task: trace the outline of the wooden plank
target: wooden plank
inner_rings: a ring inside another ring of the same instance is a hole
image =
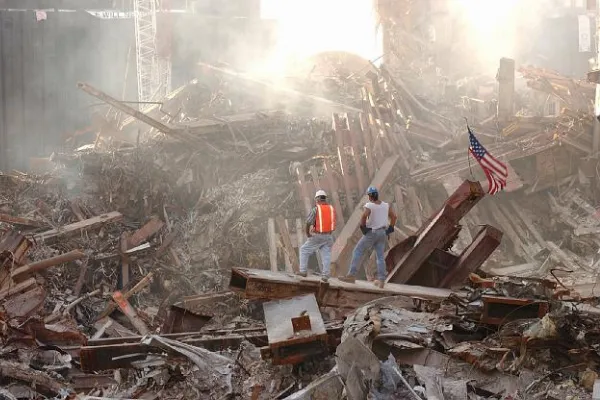
[[[332,257],[331,261],[332,269],[332,276],[340,276],[346,274],[348,267],[345,261],[348,257],[351,251],[350,247],[354,240],[357,241],[360,233],[359,229],[360,219],[363,212],[363,206],[369,198],[364,194],[359,203],[355,208],[347,223],[345,224],[336,240],[332,250]],[[381,190],[387,183],[398,160],[399,156],[393,156],[386,159],[370,184],[370,186],[374,186]]]
[[[278,271],[277,258],[277,241],[275,227],[275,222],[274,218],[269,218],[267,226],[267,235],[269,250],[270,263],[271,271]]]
[[[278,216],[275,221],[284,247],[284,250],[291,262],[291,271],[287,272],[299,272],[299,262],[290,240],[290,236],[288,228],[284,219],[282,216]]]
[[[54,229],[35,235],[34,239],[39,242],[50,244],[55,243],[58,239],[72,237],[85,232],[99,229],[106,224],[109,223],[117,222],[123,219],[123,215],[118,212],[114,211],[109,213],[94,217],[83,221],[79,221],[62,227],[63,228]]]

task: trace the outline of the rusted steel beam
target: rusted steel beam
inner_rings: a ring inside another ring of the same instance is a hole
[[[334,113],[332,116],[333,122],[333,126],[337,147],[338,158],[343,181],[343,184],[346,197],[346,208],[350,211],[354,208],[354,204],[351,187],[351,183],[349,172],[349,168],[345,151],[344,136],[347,136],[349,132],[348,119],[347,114],[340,114]]]
[[[491,296],[482,296],[484,307],[480,321],[487,324],[500,325],[513,320],[522,319],[541,318],[549,312],[549,303],[545,301],[529,299],[522,299],[505,297]]]
[[[291,263],[291,271],[287,272],[299,272],[299,262],[298,257],[292,245],[290,238],[290,233],[287,225],[285,219],[281,216],[277,216],[275,220],[278,228],[282,243],[283,249]]]
[[[42,307],[46,296],[46,290],[41,286],[35,286],[34,288],[24,293],[11,297],[4,301],[4,302],[0,308],[0,314],[1,316],[4,312],[9,319],[22,317],[21,318],[30,316]]]
[[[357,179],[359,187],[359,192],[366,190],[367,179],[365,178],[365,174],[362,166],[361,159],[361,149],[360,145],[361,139],[362,134],[359,122],[357,121],[353,121],[350,127],[349,135],[352,148],[352,152],[354,163],[354,169]]]
[[[24,274],[35,272],[57,265],[81,259],[86,257],[86,254],[79,250],[72,250],[72,251],[53,257],[25,265],[16,269],[11,272],[11,277],[14,278]]]
[[[130,368],[133,361],[144,359],[147,353],[162,353],[163,349],[158,349],[141,343],[142,336],[133,336],[131,337],[90,340],[87,345],[80,348],[65,348],[69,353],[76,357],[79,355],[82,370],[86,372],[100,371],[119,368]],[[161,335],[163,337],[178,340],[187,344],[204,348],[211,351],[220,351],[239,347],[242,342],[247,341],[257,346],[264,346],[268,341],[267,331],[263,328],[251,328],[232,331],[227,330],[221,331],[191,332]],[[327,325],[326,329],[328,345],[334,348],[341,337],[344,326],[339,321]],[[127,355],[132,355],[132,357],[127,357],[112,359]],[[175,357],[175,353],[169,355]]]
[[[298,183],[300,192],[302,198],[305,211],[308,214],[311,208],[311,203],[305,179],[305,175],[303,167],[299,163],[296,169],[298,179]]]
[[[148,222],[136,231],[129,237],[127,243],[128,245],[128,249],[138,246],[160,231],[164,225],[164,222],[160,220],[161,219],[153,215]]]
[[[365,303],[381,297],[394,296],[418,297],[436,300],[444,300],[454,292],[446,289],[442,289],[400,284],[393,284],[385,285],[383,289],[377,287],[370,282],[357,280],[355,284],[346,283],[332,278],[325,289],[318,276],[309,276],[305,278],[300,278],[292,274],[255,269],[233,268],[229,289],[243,293],[246,298],[253,299],[283,299],[310,293],[315,294],[320,306],[325,306],[341,308],[355,308]]]
[[[326,160],[323,161],[323,166],[325,173],[325,178],[327,182],[328,188],[329,193],[327,194],[332,197],[332,202],[336,211],[336,219],[338,223],[338,226],[345,226],[345,219],[343,214],[343,210],[337,190],[337,186],[333,177],[332,168],[328,164]]]
[[[437,248],[439,248],[451,234],[455,231],[457,218],[455,210],[449,206],[445,206],[421,231],[416,237],[414,245],[396,264],[394,268],[387,278],[385,283],[406,283],[419,269]]]
[[[29,226],[36,227],[40,227],[44,225],[43,222],[26,218],[12,216],[7,214],[1,213],[0,214],[0,222],[10,223],[11,224]]]
[[[439,286],[448,288],[454,284],[461,284],[469,275],[480,267],[500,244],[503,234],[500,230],[487,224],[479,232],[471,244],[463,251],[458,260],[456,266],[452,268],[440,282]]]
[[[0,290],[0,300],[2,300],[6,297],[12,296],[20,293],[29,289],[32,286],[37,284],[35,278],[30,278],[15,285],[10,285],[5,288]]]
[[[120,291],[115,291],[112,296],[119,308],[132,324],[140,334],[145,335],[151,331],[149,329],[143,321],[137,314],[135,310],[128,301],[123,295]]]
[[[132,288],[128,291],[122,294],[125,301],[135,294],[139,293],[142,290],[150,283],[153,277],[154,272],[150,272],[143,278]],[[108,316],[118,308],[117,303],[111,302],[101,314],[97,317],[96,321],[104,318]]]
[[[26,253],[32,245],[31,241],[17,231],[11,230],[4,234],[0,239],[0,259],[6,256],[11,261],[17,264],[21,264]]]
[[[79,89],[98,99],[127,114],[168,135],[176,135],[178,131],[149,116],[112,97],[107,94],[84,82],[79,82],[77,85]]]
[[[419,285],[435,287],[441,287],[440,284],[447,274],[451,273],[456,265],[458,257],[457,256],[437,248],[422,266],[410,279],[407,283],[413,285]]]
[[[455,222],[457,223],[486,195],[480,183],[476,181],[465,180],[453,192],[440,208],[440,210],[446,207],[451,207],[454,211]],[[420,234],[426,227],[431,218],[423,225],[416,234]]]
[[[332,256],[331,260],[333,276],[341,276],[346,274],[348,266],[348,260],[352,247],[358,240],[360,236],[359,226],[364,204],[367,200],[367,196],[363,195],[335,242],[332,251]],[[385,160],[385,161],[369,185],[374,186],[381,190],[388,182],[399,156],[392,156]]]
[[[161,331],[165,333],[176,333],[198,331],[212,319],[212,316],[201,315],[182,307],[175,305],[170,306],[167,318],[164,323]]]
[[[363,146],[369,179],[372,179],[375,174],[375,161],[373,155],[372,143],[371,132],[370,134],[371,129],[368,123],[367,117],[362,112],[359,116],[360,122],[360,129],[362,137]]]

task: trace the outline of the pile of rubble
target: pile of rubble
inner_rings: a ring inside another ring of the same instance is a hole
[[[470,79],[457,86],[441,79],[424,94],[419,73],[398,72],[355,61],[353,69],[336,68],[339,80],[284,88],[206,64],[204,76],[171,93],[162,103],[141,112],[84,83],[79,87],[110,106],[88,129],[71,136],[64,149],[46,160],[35,159],[36,176],[18,172],[0,175],[0,375],[4,398],[75,397],[77,392],[107,398],[198,398],[307,399],[322,396],[353,399],[374,398],[588,398],[597,376],[595,287],[600,226],[594,196],[597,178],[590,109],[593,87],[534,67],[520,70],[531,87],[521,94],[514,89],[514,61],[501,60],[499,93],[484,92],[485,84]],[[386,258],[389,275],[383,290],[361,280],[355,285],[294,276],[304,217],[316,188],[327,189],[341,221],[332,260],[338,275],[344,274],[352,247],[359,236],[358,223],[365,189],[368,185],[380,186],[401,217]],[[509,164],[510,179],[506,192],[488,199],[468,158],[464,116],[490,153]],[[247,297],[222,291],[227,285]]]

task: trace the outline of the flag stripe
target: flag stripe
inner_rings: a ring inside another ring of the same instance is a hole
[[[488,193],[492,195],[504,189],[507,183],[508,171],[507,165],[493,157],[479,142],[468,126],[468,131],[470,144],[469,151],[479,164],[483,170],[488,182]]]

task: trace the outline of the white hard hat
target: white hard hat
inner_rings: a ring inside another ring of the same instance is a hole
[[[323,190],[318,190],[315,195],[315,199],[317,197],[327,197],[327,195],[325,191]]]

